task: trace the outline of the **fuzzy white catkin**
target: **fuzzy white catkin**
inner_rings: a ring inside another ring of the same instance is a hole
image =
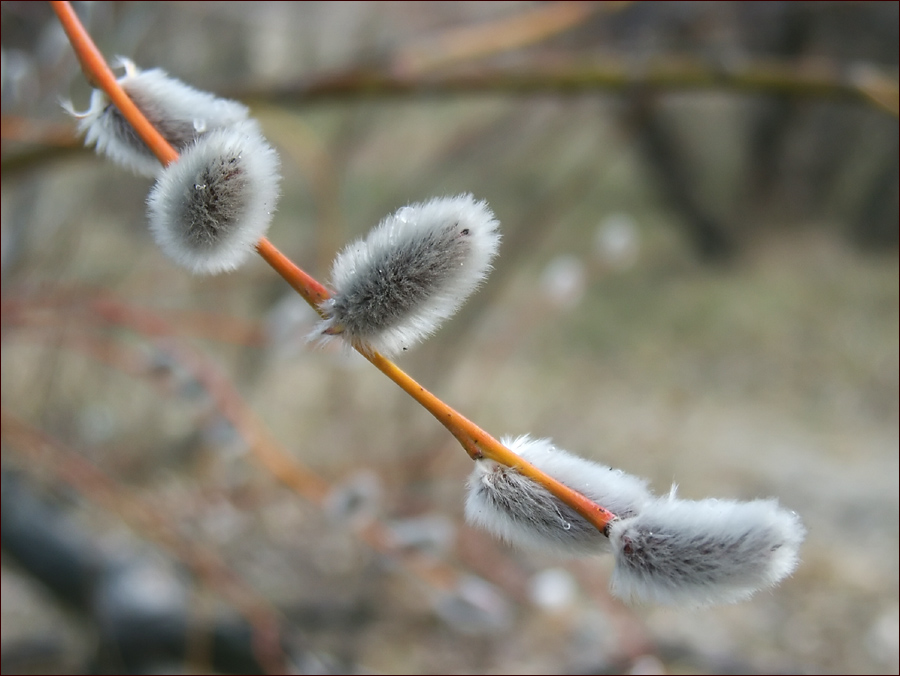
[[[382,220],[365,239],[354,242],[339,254],[333,264],[331,279],[334,294],[320,306],[325,316],[309,338],[324,342],[339,336],[350,346],[391,356],[402,352],[434,332],[442,322],[453,314],[486,277],[499,246],[499,225],[488,205],[468,193],[454,197],[438,198],[404,207]]]
[[[118,82],[147,119],[176,150],[181,152],[197,138],[212,131],[248,121],[249,110],[244,105],[196,89],[170,76],[162,69],[140,70],[130,60],[119,58],[126,73]],[[85,135],[85,145],[94,147],[98,154],[103,154],[112,161],[140,175],[155,177],[162,167],[160,163],[116,107],[101,90],[93,90],[89,109],[82,113],[75,112],[70,103],[64,103],[63,107],[78,120],[78,132]]]
[[[234,269],[244,261],[267,230],[277,202],[280,181],[278,156],[261,135],[256,125],[246,122],[224,129],[216,130],[200,137],[160,174],[148,198],[148,214],[151,231],[163,252],[179,264],[198,274],[213,274]]]
[[[551,550],[563,554],[580,554],[610,551],[609,540],[595,527],[539,484],[512,469],[490,460],[478,460],[468,482],[468,493],[465,509],[467,521],[512,544]],[[515,438],[502,438],[503,444],[542,471],[620,517],[628,517],[639,513],[652,498],[644,480],[571,454],[554,446],[549,439],[533,439],[526,435]]]
[[[700,606],[744,600],[760,589],[773,586],[792,573],[798,562],[798,549],[805,536],[805,529],[796,513],[780,508],[776,500],[759,500],[748,502],[708,499],[697,501],[678,500],[673,495],[655,500],[634,517],[615,522],[610,529],[610,540],[614,548],[616,563],[611,583],[612,594],[630,602],[650,602],[675,605]]]

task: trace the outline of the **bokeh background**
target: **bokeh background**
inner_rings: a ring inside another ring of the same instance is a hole
[[[492,433],[544,435],[570,451],[648,478],[658,493],[677,483],[682,497],[775,498],[801,515],[810,532],[795,576],[745,603],[706,610],[625,606],[607,593],[610,559],[569,560],[510,548],[463,524],[462,509],[470,460],[443,428],[365,361],[305,344],[315,315],[260,259],[219,278],[195,278],[163,258],[147,232],[144,203],[151,182],[122,172],[82,148],[58,99],[86,108],[90,91],[47,3],[3,2],[2,11],[2,339],[2,673],[224,673],[279,669],[279,642],[294,673],[898,673],[898,3],[613,2],[75,3],[101,49],[249,104],[283,160],[283,196],[269,236],[293,260],[324,282],[334,253],[399,206],[433,196],[471,192],[490,203],[503,226],[502,254],[487,284],[436,336],[399,362],[424,385]]]

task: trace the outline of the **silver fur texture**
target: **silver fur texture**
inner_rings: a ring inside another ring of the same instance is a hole
[[[748,502],[709,499],[698,501],[677,500],[674,495],[659,499],[648,505],[637,516],[615,522],[610,529],[610,539],[615,551],[616,564],[610,586],[614,594],[627,601],[696,606],[735,602],[747,598],[759,589],[773,586],[794,571],[798,561],[798,549],[805,536],[805,530],[796,513],[781,508],[775,500],[759,500]]]
[[[212,132],[199,138],[162,172],[148,198],[148,211],[151,230],[163,251],[176,262],[199,274],[213,274],[237,268],[253,250],[254,245],[266,232],[276,205],[280,181],[278,156],[259,133],[257,126],[248,122]]]
[[[184,151],[196,138],[212,131],[248,121],[249,110],[238,102],[217,97],[209,93],[198,90],[170,76],[162,69],[140,70],[130,60],[119,58],[126,74],[117,81],[145,117],[178,152]],[[85,145],[93,145],[98,153],[106,156],[112,161],[138,174],[150,177],[156,176],[163,167],[117,108],[101,90],[93,90],[89,109],[82,113],[76,112],[68,102],[63,107],[79,120],[78,129],[85,137]]]
[[[393,356],[405,350],[433,333],[442,322],[453,314],[486,277],[499,245],[498,223],[486,203],[466,194],[406,206],[386,218],[363,240],[356,241],[340,253],[333,264],[332,277],[333,297],[320,306],[326,318],[319,323],[310,338],[323,343],[339,337],[349,346]]]
[[[467,521],[512,544],[547,549],[563,554],[597,553],[612,550],[608,539],[589,522],[539,484],[510,468],[489,460],[476,461],[468,482],[468,495],[465,509]],[[521,457],[557,480],[617,515],[625,517],[637,514],[652,497],[643,480],[607,466],[575,456],[555,447],[550,440],[523,436],[516,438],[503,438],[502,443]]]

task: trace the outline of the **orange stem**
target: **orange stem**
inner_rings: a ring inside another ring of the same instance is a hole
[[[361,354],[405,391],[448,429],[473,459],[487,458],[516,470],[547,488],[551,493],[578,513],[603,533],[616,516],[579,493],[552,478],[508,449],[473,422],[463,416],[425,389],[392,362],[378,353],[369,354],[359,349]],[[149,122],[120,86],[111,70],[68,2],[63,0],[52,0],[51,4],[63,26],[90,82],[94,82],[106,93],[126,119],[163,164],[167,165],[178,158],[178,154]],[[328,290],[286,257],[264,236],[256,245],[257,251],[266,262],[321,315],[321,302],[331,297]]]
[[[304,298],[308,304],[321,313],[320,307],[321,303],[329,298],[330,294],[327,289],[283,254],[271,241],[264,237],[256,244],[256,249],[260,256],[293,288]]]
[[[552,494],[574,510],[600,531],[607,535],[607,526],[618,517],[613,513],[548,475],[507,448],[491,435],[427,390],[390,360],[377,353],[371,354],[360,351],[362,355],[435,417],[460,443],[473,460],[486,458],[515,469],[520,473],[545,487]]]
[[[167,165],[178,159],[178,154],[145,117],[120,86],[115,76],[77,16],[69,1],[51,0],[50,4],[56,13],[71,43],[89,82],[103,90],[140,137],[163,164]]]

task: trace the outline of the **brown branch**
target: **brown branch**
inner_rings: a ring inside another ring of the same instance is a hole
[[[602,11],[615,11],[629,4],[628,2],[593,2],[564,0],[527,8],[512,15],[465,26],[452,28],[437,34],[431,34],[397,50],[390,59],[391,71],[410,74],[428,71],[457,62],[472,60],[538,43],[581,24],[590,17]]]
[[[230,93],[242,99],[284,103],[307,103],[340,99],[380,98],[397,96],[499,94],[512,95],[551,94],[572,94],[590,92],[628,92],[638,87],[670,91],[703,90],[816,99],[840,99],[869,103],[897,117],[900,112],[900,86],[896,77],[873,66],[848,70],[840,65],[823,61],[791,63],[759,60],[714,67],[708,61],[671,55],[647,62],[611,59],[590,63],[570,57],[547,56],[511,67],[482,64],[468,68],[425,73],[377,68],[356,68],[257,90],[244,89]]]

